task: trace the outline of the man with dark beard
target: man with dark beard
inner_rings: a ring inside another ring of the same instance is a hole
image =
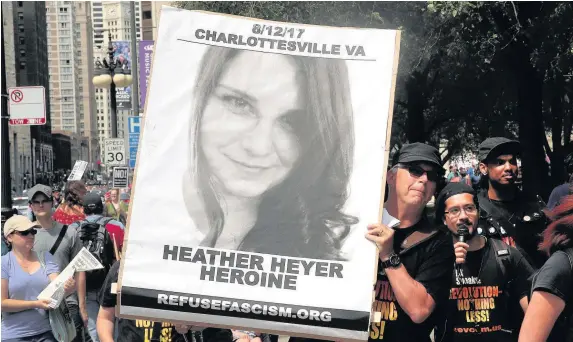
[[[479,146],[478,157],[480,161],[479,167],[482,175],[481,183],[483,189],[478,195],[480,207],[480,216],[491,226],[481,232],[478,228],[478,233],[488,236],[501,238],[506,244],[519,248],[530,264],[536,269],[542,266],[547,257],[537,250],[541,235],[547,224],[547,220],[543,210],[546,206],[538,196],[529,199],[518,189],[516,182],[518,175],[517,157],[520,150],[519,142],[500,137],[493,137],[485,140]]]
[[[436,221],[445,224],[452,236],[456,260],[446,317],[447,321],[446,327],[438,327],[435,341],[450,342],[492,341],[497,342],[517,342],[519,329],[510,318],[517,316],[511,311],[519,305],[524,312],[527,308],[529,284],[528,279],[533,272],[532,268],[518,250],[497,239],[489,239],[477,233],[479,217],[476,194],[471,186],[463,183],[449,183],[440,193],[436,202]]]

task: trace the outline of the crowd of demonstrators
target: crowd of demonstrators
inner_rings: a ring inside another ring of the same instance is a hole
[[[517,341],[519,330],[509,318],[515,315],[513,311],[518,305],[524,313],[527,309],[529,285],[528,279],[533,273],[533,269],[518,250],[497,239],[489,239],[477,233],[478,224],[480,220],[477,195],[472,187],[463,183],[449,183],[440,193],[437,199],[436,224],[444,224],[450,232],[453,239],[456,265],[453,274],[449,305],[446,311],[447,325],[437,327],[436,336],[438,341],[450,342],[484,340],[495,342]],[[477,293],[487,287],[494,289],[494,293],[481,296],[467,296],[463,293]],[[460,303],[469,297],[468,306],[460,309]]]
[[[35,222],[30,221],[26,216],[14,215],[4,223],[3,234],[10,245],[11,251],[2,256],[2,278],[1,301],[2,319],[1,323],[2,341],[13,342],[56,342],[51,330],[48,314],[50,300],[41,300],[36,297],[58,276],[60,268],[50,253],[34,251],[35,241],[35,236],[41,227]],[[70,295],[75,289],[75,283],[73,279],[69,279],[65,284],[64,292]]]
[[[422,143],[405,144],[395,156],[387,175],[387,198],[384,205],[384,222],[399,222],[391,228],[381,223],[367,226],[366,238],[375,243],[379,251],[379,263],[369,340],[398,341],[430,341],[430,334],[434,330],[434,341],[498,341],[502,342],[573,341],[573,298],[573,196],[570,182],[554,190],[554,211],[548,211],[538,196],[527,198],[518,187],[520,144],[515,141],[495,136],[480,143],[478,154],[479,167],[450,167],[450,172],[445,175],[438,149]],[[2,258],[2,295],[3,313],[20,307],[18,314],[29,315],[31,324],[18,321],[27,336],[46,336],[44,341],[52,341],[45,313],[46,303],[37,300],[37,295],[59,270],[63,270],[82,247],[86,247],[104,266],[101,273],[79,273],[75,275],[75,292],[65,298],[77,328],[77,341],[138,341],[275,342],[279,337],[252,331],[192,327],[164,322],[122,319],[115,316],[117,301],[115,292],[128,209],[118,189],[88,191],[82,182],[74,181],[66,184],[64,198],[59,201],[48,186],[38,185],[28,191],[34,223],[27,221],[3,233],[14,249]],[[26,279],[30,284],[19,282],[18,272],[26,272],[38,259],[16,249],[33,245],[33,250],[45,256],[46,266],[40,279]],[[381,308],[388,305],[395,307],[397,315],[390,321]],[[435,219],[429,219],[427,204],[435,196]],[[21,304],[17,286],[34,288],[21,297]],[[314,341],[309,339],[291,337],[290,342]],[[4,260],[19,258],[6,269]],[[16,300],[4,310],[5,300]],[[19,332],[7,336],[26,337]],[[460,308],[460,299],[469,304]]]

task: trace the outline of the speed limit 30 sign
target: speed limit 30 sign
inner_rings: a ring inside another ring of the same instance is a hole
[[[126,164],[125,151],[125,143],[124,139],[118,138],[114,138],[112,139],[105,139],[104,142],[105,164],[109,166],[117,166]]]

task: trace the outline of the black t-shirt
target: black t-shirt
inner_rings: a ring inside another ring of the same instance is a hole
[[[419,342],[430,341],[429,335],[439,316],[437,312],[447,304],[448,293],[451,286],[451,275],[453,271],[454,256],[452,239],[441,230],[437,234],[400,254],[401,261],[408,272],[415,280],[424,286],[435,302],[436,306],[432,315],[421,324],[415,324],[401,307],[395,297],[387,277],[380,262],[375,290],[375,300],[373,304],[374,318],[380,322],[371,322],[369,337],[369,341],[415,341]],[[396,228],[394,236],[394,249],[397,253],[402,251],[400,247],[404,240],[411,234],[417,230],[430,230],[432,226],[427,218],[423,218],[420,222],[409,228]]]
[[[564,251],[558,251],[553,254],[539,271],[535,275],[533,279],[532,292],[537,291],[542,291],[550,293],[558,297],[564,301],[566,305],[563,311],[555,324],[547,341],[552,342],[561,342],[566,340],[567,330],[573,328],[569,326],[572,322],[573,310],[573,249],[570,249],[568,254]]]
[[[520,309],[519,300],[528,295],[529,285],[528,278],[532,275],[533,270],[524,257],[516,248],[503,245],[509,251],[509,255],[497,256],[491,240],[487,239],[485,247],[477,251],[468,251],[466,258],[466,263],[456,266],[453,275],[453,281],[448,308],[448,323],[445,341],[465,342],[486,340],[497,342],[517,341],[518,331],[511,332],[513,322],[509,321],[510,317],[515,315],[515,310]],[[506,270],[504,274],[497,261],[502,262]]]
[[[129,320],[120,318],[118,321],[118,338],[116,342],[168,342],[185,342],[184,337],[176,331],[173,325],[169,323],[156,322],[145,320]],[[115,307],[117,303],[117,297],[115,293],[111,293],[112,284],[118,281],[119,262],[115,262],[110,270],[102,287],[100,294],[100,305],[103,307]],[[195,340],[190,334],[188,337],[189,341]]]
[[[544,203],[537,200],[531,200],[525,197],[524,193],[518,192],[514,201],[497,201],[488,198],[487,191],[483,191],[478,194],[480,206],[480,216],[485,219],[491,218],[495,219],[500,238],[507,244],[513,247],[517,247],[523,254],[531,265],[536,269],[542,266],[547,259],[546,255],[538,250],[538,246],[541,241],[541,234],[544,230],[548,222],[543,210],[545,207]]]

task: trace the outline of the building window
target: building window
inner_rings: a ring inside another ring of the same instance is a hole
[[[61,28],[67,28],[67,23],[61,23]]]
[[[20,50],[20,55],[21,57],[25,57],[26,55],[26,51],[23,49]]]
[[[24,20],[24,13],[22,12],[18,12],[18,17],[20,20]]]
[[[24,70],[26,67],[26,62],[22,62],[24,61],[20,62],[20,70]]]
[[[25,38],[22,36],[20,36],[19,39],[19,43],[21,44],[25,44]]]
[[[23,24],[19,24],[18,27],[20,33],[24,33],[25,32],[24,27],[24,25]]]
[[[143,19],[151,19],[152,17],[151,11],[150,10],[148,11],[143,11]]]
[[[23,7],[23,1],[18,1],[18,7]]]

